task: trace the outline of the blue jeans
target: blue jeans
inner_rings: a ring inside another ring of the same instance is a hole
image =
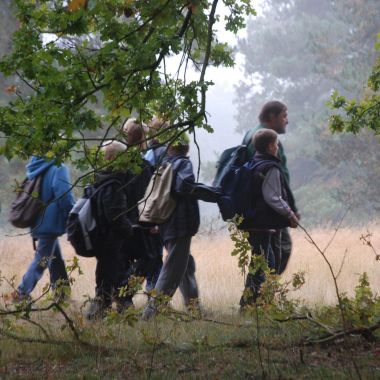
[[[46,268],[49,268],[51,288],[55,289],[58,280],[67,281],[68,279],[64,261],[62,257],[60,246],[57,237],[38,238],[38,244],[35,256],[23,278],[21,283],[18,288],[19,294],[28,295],[31,293],[42,276]]]
[[[263,231],[261,232],[250,232],[248,239],[252,249],[252,256],[257,255],[264,255],[269,268],[271,269],[275,269],[275,258],[272,247],[271,242],[271,238],[272,236],[270,232]],[[249,295],[243,294],[240,301],[240,305],[243,306],[254,303],[258,297],[262,283],[265,281],[265,275],[262,270],[259,270],[254,273],[248,273],[246,280],[245,289],[249,291]]]

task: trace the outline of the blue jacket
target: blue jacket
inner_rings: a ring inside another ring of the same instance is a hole
[[[48,203],[56,199],[58,199],[48,205],[31,230],[32,236],[36,238],[59,236],[66,232],[66,221],[69,213],[75,202],[71,190],[71,184],[68,170],[65,165],[61,164],[58,168],[53,161],[46,161],[45,159],[33,156],[26,167],[26,175],[30,180],[42,173],[43,175],[39,197],[44,203]]]

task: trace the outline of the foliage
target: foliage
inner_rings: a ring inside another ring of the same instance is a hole
[[[111,138],[124,139],[121,129],[123,121],[130,116],[137,116],[139,120],[149,120],[153,114],[158,114],[171,122],[172,127],[159,136],[163,142],[172,140],[185,131],[197,127],[211,130],[206,118],[206,92],[211,83],[205,79],[206,68],[211,60],[214,65],[232,65],[231,50],[222,42],[218,41],[213,31],[213,24],[219,17],[217,11],[218,1],[184,1],[177,2],[169,0],[152,1],[98,0],[64,2],[47,0],[39,1],[21,1],[15,1],[15,13],[20,25],[13,37],[13,52],[2,59],[0,70],[6,75],[17,75],[18,79],[9,89],[12,98],[8,105],[0,108],[0,130],[7,138],[1,152],[9,159],[17,156],[25,159],[32,154],[56,158],[60,161],[70,159],[83,170],[99,168],[98,154],[88,154],[92,145]],[[248,0],[223,0],[229,11],[225,19],[226,29],[235,32],[244,26],[244,17],[254,12]],[[191,82],[186,81],[186,68],[191,62],[200,67],[199,79]],[[167,70],[168,58],[179,55],[183,56],[175,72]]]
[[[344,96],[340,95],[338,91],[334,91],[328,104],[333,110],[343,112],[333,114],[330,118],[330,127],[333,132],[349,132],[357,134],[364,128],[367,128],[373,131],[376,135],[380,134],[380,56],[374,66],[368,80],[366,89],[362,99],[359,101],[355,99],[349,100]],[[379,35],[379,41],[376,46],[379,51],[380,48],[380,32]]]

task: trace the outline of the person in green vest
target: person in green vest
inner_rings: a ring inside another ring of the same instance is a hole
[[[274,100],[276,101],[270,101],[264,104],[259,115],[259,120],[260,124],[246,133],[243,140],[243,145],[247,145],[249,159],[252,159],[255,153],[255,149],[252,143],[252,138],[257,131],[261,129],[271,129],[280,134],[285,134],[288,122],[288,111],[287,107],[284,103]],[[272,246],[275,258],[275,265],[276,273],[280,274],[284,272],[287,266],[292,250],[292,242],[288,227],[277,231],[273,237]],[[287,160],[283,146],[280,141],[279,145],[278,156],[284,177],[288,184],[290,183],[289,172],[287,165]],[[298,219],[301,218],[297,210],[296,214]]]

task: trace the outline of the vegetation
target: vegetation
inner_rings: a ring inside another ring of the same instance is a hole
[[[103,166],[98,147],[104,140],[113,138],[125,141],[120,127],[129,116],[148,121],[154,113],[171,122],[171,127],[158,136],[163,143],[189,131],[196,143],[196,128],[212,129],[207,120],[206,106],[207,90],[212,84],[205,79],[208,65],[234,65],[230,48],[215,37],[214,26],[221,3],[227,8],[225,28],[235,33],[244,25],[245,16],[255,13],[247,0],[180,1],[80,0],[63,1],[41,0],[15,0],[14,5],[18,23],[10,53],[8,41],[0,69],[8,78],[0,77],[1,84],[6,86],[8,98],[1,97],[0,132],[4,138],[1,148],[2,159],[28,158],[32,153],[71,161],[83,178]],[[362,273],[352,296],[342,292],[338,281],[344,262],[336,269],[326,253],[339,229],[339,225],[325,248],[320,247],[306,229],[300,226],[329,272],[336,300],[334,305],[310,306],[289,295],[307,284],[304,273],[299,272],[284,280],[271,273],[263,260],[255,259],[253,267],[249,267],[249,247],[244,236],[232,223],[229,228],[234,247],[232,251],[243,273],[260,268],[267,274],[259,302],[241,313],[185,313],[167,308],[157,320],[146,323],[139,321],[139,309],[130,308],[121,315],[111,311],[103,321],[85,323],[78,306],[54,297],[47,286],[30,302],[11,304],[8,293],[3,293],[0,305],[1,377],[43,376],[64,378],[121,377],[144,378],[212,377],[293,378],[378,378],[380,298],[372,291],[367,273]],[[375,0],[351,0],[346,8],[334,1],[303,1],[267,0],[264,17],[250,23],[247,39],[241,42],[240,49],[246,57],[246,72],[251,81],[239,86],[240,129],[247,129],[255,118],[262,100],[273,97],[285,99],[297,124],[288,150],[296,174],[293,179],[308,220],[331,218],[346,201],[349,194],[341,190],[349,188],[358,203],[348,202],[371,216],[376,195],[363,186],[375,182],[378,175],[378,148],[372,135],[360,133],[358,137],[330,137],[323,128],[325,102],[332,87],[344,92],[344,96],[335,94],[331,102],[332,107],[345,110],[348,116],[336,115],[331,119],[334,130],[359,133],[358,122],[378,133],[378,65],[374,67],[365,98],[360,103],[347,101],[345,96],[358,96],[376,54],[373,50],[374,37],[379,28],[380,12]],[[83,271],[75,258],[68,267],[72,284]],[[374,252],[374,265],[378,265],[379,255],[368,234],[362,236],[363,243]],[[15,278],[0,273],[0,287],[15,288]],[[186,77],[188,64],[199,68],[199,79],[189,82]],[[169,58],[181,56],[177,70],[167,70]],[[15,27],[7,7],[1,17]],[[299,177],[308,171],[308,184],[302,188]],[[337,190],[334,200],[325,193],[333,184]],[[130,147],[128,160],[136,159],[137,150]],[[311,150],[305,151],[296,148],[311,142]],[[257,83],[263,85],[260,91],[251,91]],[[132,285],[142,291],[140,282],[136,279]],[[248,48],[254,40],[255,54]],[[68,296],[68,289],[61,287],[61,291]],[[14,160],[15,169],[21,161]]]
[[[55,378],[95,378],[101,376],[139,378],[213,377],[222,378],[230,377],[277,378],[314,378],[322,376],[326,378],[378,378],[378,371],[380,298],[372,292],[366,273],[361,275],[352,297],[339,292],[340,302],[337,306],[309,306],[290,296],[293,291],[306,285],[304,273],[298,273],[283,281],[269,273],[264,262],[256,259],[256,267],[260,266],[267,271],[267,280],[259,304],[241,314],[212,311],[205,306],[206,314],[202,316],[191,312],[187,314],[168,308],[157,320],[150,322],[138,321],[139,309],[131,309],[120,315],[111,311],[105,320],[89,323],[84,321],[78,304],[54,301],[47,287],[41,290],[42,294],[31,304],[11,305],[4,295],[0,309],[0,338],[2,342],[1,373],[5,377],[13,378],[43,375]],[[233,252],[239,259],[241,269],[247,271],[247,246],[242,239],[241,232],[231,225],[231,236],[236,248]],[[83,276],[75,258],[68,267],[72,282]],[[334,262],[334,275],[340,276],[343,264]],[[325,254],[335,238],[342,231],[336,231],[325,249],[320,250]],[[375,250],[369,235],[363,237],[365,245]],[[369,253],[363,253],[368,261],[373,261]],[[319,278],[324,268],[319,268]],[[4,274],[0,280],[6,281]]]

